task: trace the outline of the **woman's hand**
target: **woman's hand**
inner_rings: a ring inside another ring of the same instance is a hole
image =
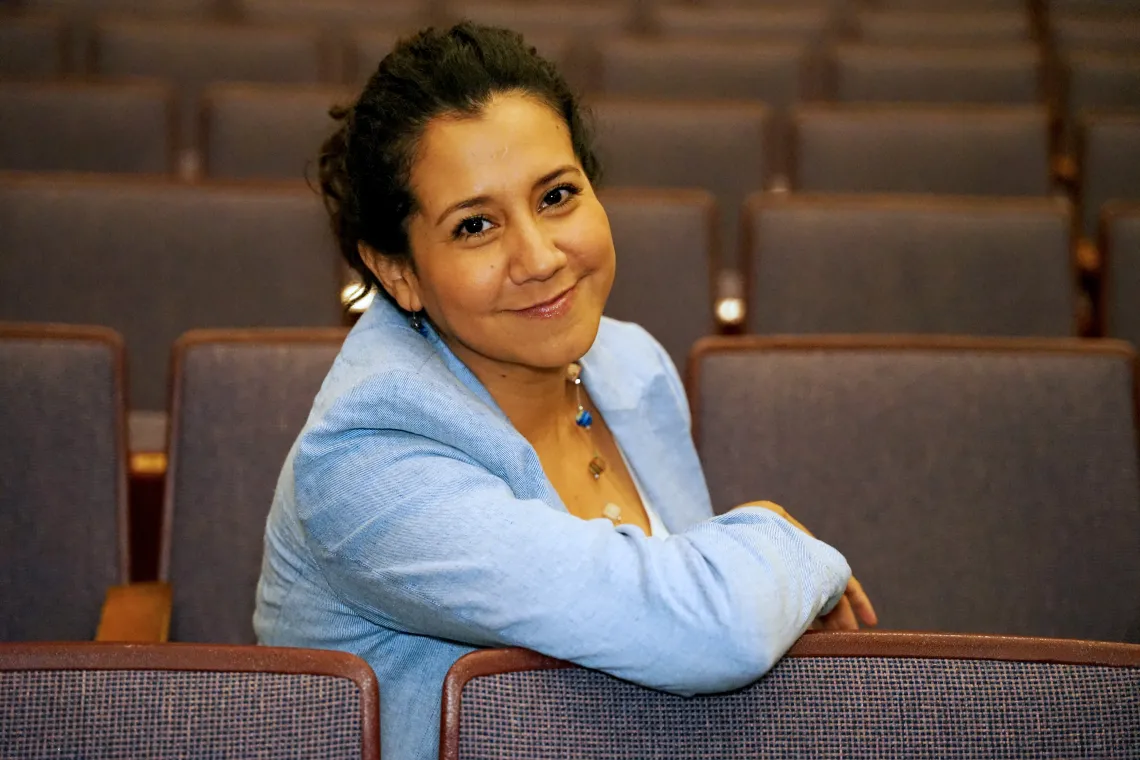
[[[811,627],[818,630],[858,630],[860,622],[868,627],[877,625],[877,616],[870,600],[858,580],[852,577],[839,603],[827,614],[819,617]],[[764,508],[774,512],[811,537],[811,532],[794,518],[781,506],[772,502],[762,501],[745,504],[740,506]]]

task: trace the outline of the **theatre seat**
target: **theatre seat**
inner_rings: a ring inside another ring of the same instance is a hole
[[[125,402],[125,359],[122,339],[110,329],[0,323],[0,498],[0,641],[39,640],[90,640],[95,636],[106,592],[112,586],[128,582]],[[10,757],[0,738],[0,756]],[[12,735],[0,729],[0,737]]]
[[[379,698],[376,677],[365,662],[348,653],[288,648],[171,645],[47,644],[0,644],[0,755],[7,760],[38,760],[45,757],[223,760],[310,758],[317,760],[379,760]]]
[[[1099,219],[1107,202],[1114,201],[1140,200],[1140,112],[1091,111],[1083,114],[1080,123],[1079,195],[1082,208],[1082,225],[1085,236],[1090,240],[1095,238]]]
[[[929,333],[1060,337],[1077,335],[1077,275],[1071,250],[1073,214],[1069,202],[1048,198],[1000,199],[863,195],[831,196],[762,194],[750,197],[746,210],[747,259],[743,270],[749,273],[746,323],[751,332],[774,334],[811,333]]]
[[[995,44],[1025,43],[1032,39],[1030,17],[1023,5],[1017,3],[1017,7],[999,7],[1011,4],[1006,0],[993,0],[990,8],[967,7],[963,4],[955,3],[932,12],[926,3],[912,2],[910,7],[886,7],[859,13],[854,20],[855,37],[864,42],[878,44],[923,46],[984,47]]]
[[[543,760],[572,757],[782,760],[807,757],[900,760],[923,756],[946,758],[1061,757],[1085,760],[1129,759],[1140,740],[1140,713],[1131,708],[1140,692],[1140,646],[1003,637],[859,633],[809,633],[763,678],[745,689],[726,694],[684,697],[645,688],[521,649],[479,650],[460,659],[447,675],[443,697],[442,760],[497,758]]]
[[[19,14],[0,9],[0,50],[4,51],[0,59],[0,76],[15,78],[48,78],[62,75],[67,69],[67,53],[68,31],[62,18],[53,14]]]
[[[1129,341],[1134,345],[1140,345],[1140,201],[1109,204],[1103,212],[1100,233],[1100,248],[1104,256],[1104,274],[1102,280],[1101,303],[1105,318],[1104,335]]]
[[[266,330],[193,331],[183,336],[173,350],[172,367],[173,387],[169,459],[164,510],[165,531],[158,575],[173,587],[170,639],[177,641],[243,644],[255,643],[252,621],[266,521],[283,462],[307,418],[314,399],[346,335],[343,330]]]
[[[175,100],[173,91],[160,81],[126,83],[33,82],[0,82],[0,169],[32,171],[57,171],[164,174],[174,171],[174,140]]]
[[[987,633],[1140,642],[1140,604],[1118,589],[1140,586],[1140,471],[1134,393],[1136,356],[1130,345],[1114,341],[884,336],[711,338],[694,351],[689,379],[696,440],[716,512],[762,498],[778,502],[819,537],[841,550],[872,599],[885,629]]]
[[[878,104],[870,105],[807,105],[796,108],[793,117],[795,161],[791,186],[799,191],[833,193],[858,192],[988,195],[1048,195],[1052,190],[1049,145],[1049,115],[1045,106],[933,106]]]
[[[682,368],[695,340],[718,331],[714,315],[714,287],[721,258],[716,247],[717,211],[714,199],[705,191],[625,188],[603,191],[600,196],[610,222],[617,258],[617,272],[606,310],[608,316],[640,324],[661,342],[678,368]]]

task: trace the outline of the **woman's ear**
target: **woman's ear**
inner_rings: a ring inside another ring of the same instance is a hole
[[[358,245],[358,251],[363,262],[376,277],[387,292],[406,312],[419,312],[423,307],[417,278],[411,264],[410,258],[398,258],[386,256],[361,241]]]

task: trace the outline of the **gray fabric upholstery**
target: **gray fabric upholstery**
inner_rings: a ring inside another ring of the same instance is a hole
[[[338,300],[342,271],[320,202],[305,186],[234,186],[84,178],[69,179],[0,177],[0,319],[104,324],[119,330],[126,338],[130,360],[130,402],[133,409],[162,410],[167,404],[167,358],[170,345],[182,332],[195,327],[275,326],[337,326],[342,318]]]
[[[635,191],[603,194],[602,201],[608,215],[617,255],[617,276],[606,307],[606,315],[640,324],[662,343],[677,366],[683,369],[691,346],[698,339],[716,331],[711,277],[718,260],[714,248],[716,229],[715,201],[706,193],[688,192],[657,193]]]
[[[1081,175],[1081,198],[1084,232],[1090,239],[1095,238],[1099,218],[1105,203],[1114,200],[1140,200],[1140,111],[1132,114],[1093,113],[1085,114],[1081,121],[1082,136]]]
[[[669,758],[680,760],[847,758],[854,760],[897,760],[917,758],[965,760],[1023,757],[1079,758],[1100,760],[1132,758],[1140,741],[1140,719],[1135,707],[1140,691],[1140,669],[1040,663],[870,657],[785,658],[762,681],[736,693],[687,699],[639,687],[596,672],[577,669],[514,672],[474,678],[462,692],[459,760],[548,760],[589,757],[630,760]]]
[[[124,402],[116,387],[119,356],[110,344],[95,340],[13,337],[0,325],[0,535],[0,641],[33,640],[82,640],[94,637],[106,588],[126,580],[120,575],[119,524],[120,485],[125,482],[126,463],[121,455],[118,426]]]
[[[322,143],[338,125],[328,116],[331,105],[351,103],[356,93],[346,88],[294,85],[262,85],[216,84],[207,89],[203,98],[203,126],[204,136],[203,171],[206,176],[238,178],[277,178],[316,181],[317,161]]]
[[[1089,17],[1081,14],[1073,15],[1055,14],[1049,19],[1054,40],[1058,48],[1063,51],[1087,50],[1092,51],[1140,52],[1140,6],[1133,6],[1135,15],[1130,18],[1107,17]]]
[[[982,49],[928,49],[912,47],[887,47],[871,45],[844,45],[835,49],[834,98],[842,102],[1033,103],[1040,100],[1040,54],[1030,45],[1012,45]]]
[[[654,29],[667,36],[700,37],[723,39],[730,38],[746,39],[759,37],[770,40],[779,38],[789,43],[818,42],[828,33],[831,23],[830,14],[826,8],[800,7],[760,8],[752,7],[704,8],[675,4],[660,4],[653,16]]]
[[[451,22],[466,19],[485,24],[510,28],[525,35],[568,35],[590,40],[627,30],[632,22],[632,8],[620,3],[595,2],[540,4],[518,3],[511,0],[453,0],[444,4],[443,13]]]
[[[283,342],[268,335],[256,341],[190,343],[182,357],[178,406],[173,411],[173,445],[168,474],[171,484],[169,565],[165,577],[175,589],[170,638],[177,641],[247,644],[255,642],[252,619],[266,520],[283,461],[307,418],[315,396],[338,351],[341,337],[314,342]]]
[[[718,353],[702,359],[694,415],[699,432],[698,444],[716,511],[761,498],[778,502],[819,537],[842,551],[874,602],[882,628],[1067,637],[1092,640],[1140,642],[1140,600],[1126,589],[1140,589],[1140,491],[1133,397],[1132,356],[992,350],[823,349],[791,348]]]
[[[170,22],[161,23],[118,20],[100,22],[94,27],[91,55],[91,72],[104,76],[144,76],[164,78],[174,83],[180,92],[180,144],[184,147],[194,146],[197,140],[198,102],[202,86],[214,81],[241,81],[295,83],[315,83],[323,80],[328,62],[318,32],[310,28],[258,28],[226,25]]]
[[[1067,73],[1068,111],[1071,117],[1077,117],[1082,110],[1093,108],[1111,108],[1140,109],[1140,51],[1129,54],[1120,54],[1093,52],[1072,52],[1067,57]]]
[[[1140,345],[1140,206],[1133,206],[1126,212],[1110,215],[1105,228],[1106,245],[1105,256],[1107,273],[1105,277],[1105,298],[1101,306],[1106,311],[1107,335],[1125,339],[1136,345]]]
[[[216,760],[311,758],[322,760],[360,760],[362,753],[360,691],[351,679],[296,673],[135,670],[91,670],[0,671],[0,754],[7,760],[39,760],[47,756],[107,760],[129,757],[141,760]]]
[[[236,0],[239,14],[246,20],[260,24],[267,23],[314,24],[341,30],[362,24],[389,25],[417,28],[428,21],[428,3],[421,0],[390,0],[381,3],[364,0],[321,0],[317,3],[310,0]]]
[[[126,14],[133,16],[155,16],[205,19],[211,17],[219,8],[219,0],[20,0],[20,5],[31,10],[48,10],[65,12],[69,17],[97,14],[111,15]]]
[[[33,78],[58,76],[65,72],[66,30],[61,18],[46,14],[13,15],[0,10],[0,50],[4,51],[0,59],[0,76],[16,78]]]
[[[719,235],[727,266],[735,262],[739,232],[739,210],[746,195],[764,188],[770,171],[769,131],[770,111],[762,105],[707,102],[602,100],[593,104],[597,127],[597,147],[605,172],[602,180],[609,187],[636,186],[704,188],[714,194],[719,207],[721,220]]]
[[[747,320],[750,331],[768,333],[941,333],[986,335],[1063,336],[1075,334],[1076,284],[1070,249],[1072,211],[1066,202],[1050,199],[928,199],[795,196],[753,199],[748,217],[751,281]]]
[[[0,82],[0,169],[43,171],[68,170],[74,171],[164,173],[172,169],[173,94],[169,88],[159,82],[122,84],[32,83]]]
[[[982,13],[956,8],[950,11],[930,11],[928,7],[915,12],[863,12],[855,20],[856,36],[864,42],[910,45],[982,46],[997,43],[1028,42],[1031,38],[1030,16],[1022,8],[1012,12],[997,11]]]
[[[787,110],[810,90],[809,51],[804,44],[765,44],[683,39],[658,41],[626,38],[605,42],[599,46],[600,91],[608,96],[674,99],[695,99],[718,98],[761,101],[771,109],[773,172],[786,173],[788,118]]]
[[[886,192],[979,195],[1044,195],[1050,193],[1049,117],[1045,106],[905,107],[885,105],[877,106],[801,106],[794,111],[795,159],[793,187],[798,190],[820,192]]]

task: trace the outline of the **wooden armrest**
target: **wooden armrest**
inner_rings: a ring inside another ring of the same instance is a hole
[[[134,642],[166,642],[168,638],[172,604],[172,589],[169,583],[147,582],[108,588],[95,641]]]

